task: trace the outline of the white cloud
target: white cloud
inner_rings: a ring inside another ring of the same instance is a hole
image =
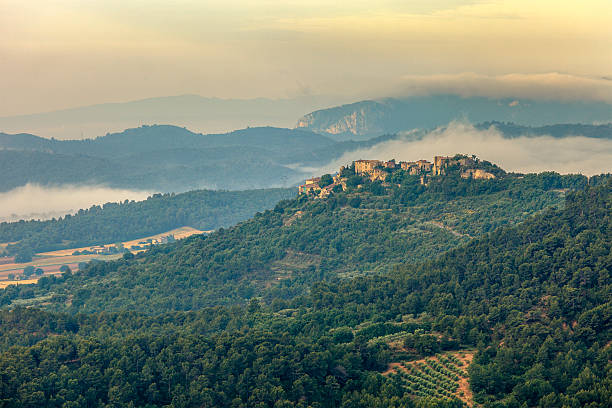
[[[66,186],[48,187],[32,184],[28,184],[0,194],[0,221],[15,221],[21,219],[47,219],[62,216],[68,213],[74,213],[80,209],[90,207],[95,204],[123,201],[127,199],[134,200],[145,200],[150,194],[146,192],[91,186]]]
[[[563,174],[578,173],[590,175],[612,172],[612,140],[589,138],[581,136],[573,136],[559,139],[550,136],[532,137],[523,136],[507,140],[497,129],[478,130],[469,124],[454,122],[443,128],[439,128],[417,141],[404,139],[381,143],[369,149],[358,150],[346,154],[321,169],[314,170],[312,175],[336,171],[341,166],[359,159],[393,159],[407,161],[422,159],[432,160],[435,155],[475,154],[482,159],[490,161],[509,171],[526,173],[548,171],[555,171]]]

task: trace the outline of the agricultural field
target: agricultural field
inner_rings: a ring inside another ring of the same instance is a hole
[[[400,381],[408,392],[416,397],[424,398],[449,399],[457,399],[463,402],[468,407],[474,406],[468,380],[467,368],[472,360],[474,352],[469,350],[440,353],[424,359],[409,361],[402,361],[391,363],[389,368],[383,375]]]
[[[75,252],[90,251],[96,248],[107,249],[115,246],[115,244],[109,244],[97,247],[92,247],[74,248],[49,252],[39,253],[34,256],[31,262],[25,263],[15,263],[12,258],[4,257],[0,259],[0,290],[12,284],[27,284],[36,283],[40,277],[61,274],[60,268],[65,264],[72,270],[77,270],[80,263],[96,260],[106,261],[116,259],[122,256],[122,253],[110,254],[105,254],[95,253],[75,255]],[[129,241],[123,242],[123,246],[133,252],[140,252],[145,250],[143,248],[151,244],[155,245],[161,243],[163,237],[172,235],[176,240],[183,239],[196,234],[208,233],[211,231],[202,231],[189,227],[182,227],[164,233]],[[30,276],[26,279],[22,274],[23,270],[29,266],[42,269],[43,273],[40,275],[34,275]],[[139,249],[133,249],[136,247],[142,247]]]
[[[119,258],[123,254],[105,255],[82,255],[74,256],[70,255],[62,256],[54,256],[41,254],[37,254],[30,263],[12,263],[0,264],[0,290],[12,284],[27,284],[36,283],[40,277],[61,274],[60,268],[65,264],[72,270],[77,270],[79,263],[88,262],[94,259],[105,261]],[[33,275],[26,279],[21,276],[24,270],[28,266],[42,269],[43,274],[39,275]],[[20,277],[23,279],[10,279],[11,275],[15,275],[15,277]]]

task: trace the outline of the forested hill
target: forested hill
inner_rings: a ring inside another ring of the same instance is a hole
[[[67,215],[62,218],[44,221],[23,221],[7,223],[0,223],[0,243],[12,242],[5,248],[9,255],[31,255],[38,252],[120,242],[162,233],[179,227],[188,226],[205,231],[231,226],[252,216],[257,212],[272,208],[280,200],[292,198],[296,195],[296,188],[287,189],[270,189],[239,191],[215,191],[201,190],[178,194],[156,194],[143,201],[128,201],[121,203],[107,203],[101,206],[95,205],[88,209],[82,209],[74,215]]]
[[[185,128],[168,125],[155,125],[129,129],[116,133],[110,133],[93,139],[73,140],[65,140],[47,139],[26,134],[13,135],[0,133],[0,147],[4,149],[32,151],[42,151],[60,154],[79,155],[108,158],[127,157],[139,153],[188,148],[193,149],[202,149],[232,146],[259,147],[272,151],[289,155],[309,150],[311,146],[324,146],[333,144],[333,141],[326,137],[306,130],[294,130],[268,127],[243,129],[223,134],[209,134],[205,135],[192,132]]]
[[[154,190],[163,192],[192,190],[201,188],[239,190],[280,186],[290,186],[305,178],[299,171],[293,169],[294,165],[318,157],[316,152],[330,148],[335,142],[325,137],[309,131],[273,128],[249,128],[223,134],[201,135],[176,126],[157,125],[141,127],[86,140],[52,140],[25,134],[13,135],[0,133],[0,173],[4,175],[0,180],[0,191],[4,191],[29,183],[46,184],[101,184],[113,187]]]
[[[399,115],[400,127],[384,127],[392,122],[384,121],[385,126],[376,129],[369,140],[332,140],[332,135],[323,135],[304,129],[287,129],[267,127],[243,129],[223,134],[198,134],[181,127],[165,125],[144,126],[87,140],[52,140],[25,134],[0,134],[0,193],[29,183],[45,185],[82,184],[167,192],[178,192],[199,189],[218,189],[241,190],[295,185],[312,174],[306,169],[324,167],[346,154],[352,154],[392,139],[412,140],[425,137],[433,125],[423,125],[422,129],[404,133],[396,132],[417,128],[419,121],[410,122],[405,115]],[[568,124],[538,127],[519,126],[511,123],[488,122],[475,127],[488,129],[492,124],[506,137],[551,135],[557,137],[581,135],[588,137],[608,139],[612,137],[611,125]],[[434,126],[446,126],[447,121]],[[416,114],[417,119],[428,116]]]
[[[206,237],[195,237],[176,244],[156,248],[129,259],[106,263],[95,263],[83,271],[65,278],[43,277],[35,287],[22,286],[10,288],[3,292],[1,302],[8,305],[15,299],[27,299],[28,304],[44,303],[48,309],[78,311],[121,310],[156,311],[193,310],[212,305],[244,302],[262,296],[269,301],[276,299],[290,299],[302,293],[315,281],[389,271],[394,264],[428,259],[503,225],[512,225],[548,207],[562,205],[564,189],[582,189],[589,181],[584,176],[563,176],[553,173],[523,176],[508,174],[497,168],[501,177],[490,180],[463,179],[455,169],[444,176],[432,177],[427,186],[421,185],[420,178],[401,170],[394,172],[386,184],[356,175],[350,176],[346,192],[339,192],[324,200],[312,199],[303,196],[281,202],[272,210],[258,214],[252,219],[229,229],[222,229]]]
[[[147,316],[134,313],[65,315],[20,308],[0,313],[1,339],[24,345],[0,354],[0,398],[7,406],[178,407],[398,407],[464,407],[464,401],[486,407],[610,407],[612,400],[612,322],[611,289],[612,181],[598,187],[567,195],[565,209],[547,210],[517,226],[505,226],[433,260],[416,265],[404,264],[385,274],[318,284],[294,300],[269,304],[257,300],[244,307],[212,308],[197,312]],[[455,378],[465,375],[465,364],[459,364],[456,355],[476,353],[468,371],[470,387],[458,391]]]

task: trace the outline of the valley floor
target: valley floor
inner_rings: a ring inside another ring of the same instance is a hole
[[[8,286],[14,284],[29,284],[36,283],[40,277],[61,274],[60,268],[65,265],[72,270],[78,269],[79,263],[95,260],[106,261],[112,260],[120,258],[123,254],[90,254],[74,255],[75,252],[90,251],[95,248],[110,248],[115,246],[115,243],[93,247],[91,246],[87,247],[66,249],[36,254],[31,262],[25,263],[16,263],[9,258],[0,258],[0,261],[5,260],[5,263],[0,262],[0,290]],[[178,240],[186,238],[193,235],[213,232],[211,231],[201,231],[191,227],[186,226],[162,233],[129,241],[122,242],[124,247],[135,253],[145,251],[142,247],[146,246],[150,242],[154,244],[161,242],[163,237],[171,235]],[[9,275],[21,276],[25,267],[32,266],[43,270],[43,275],[33,275],[27,279],[9,279]]]

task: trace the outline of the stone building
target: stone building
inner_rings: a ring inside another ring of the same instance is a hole
[[[384,165],[383,164],[383,162],[379,160],[359,160],[355,161],[355,172],[358,174],[371,173],[376,167]]]
[[[436,175],[442,175],[443,173],[444,168],[445,168],[452,163],[452,158],[447,156],[435,156],[434,159],[433,169],[433,173]]]
[[[306,179],[305,184],[298,186],[298,190],[300,194],[307,194],[310,192],[320,189],[319,184],[319,183],[321,179],[320,177],[314,177],[316,178]]]
[[[386,177],[387,177],[388,173],[381,169],[377,168],[376,167],[373,171],[369,172],[369,177],[371,181],[375,181],[377,180],[381,181],[385,181]]]
[[[433,166],[433,164],[432,163],[427,161],[428,160],[420,160],[416,162],[422,172],[429,172],[432,170]]]

